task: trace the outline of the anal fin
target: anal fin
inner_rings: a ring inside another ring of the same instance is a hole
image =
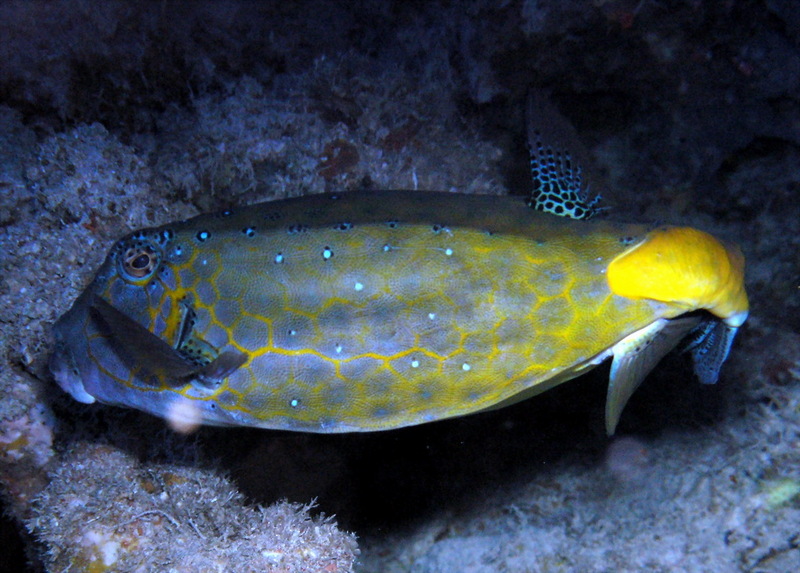
[[[619,341],[612,349],[613,356],[606,405],[606,430],[608,435],[613,435],[623,409],[631,396],[644,379],[661,359],[678,345],[681,340],[700,323],[701,318],[691,315],[673,319],[660,319]]]

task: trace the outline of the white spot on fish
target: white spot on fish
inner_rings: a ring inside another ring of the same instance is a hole
[[[300,403],[298,399],[293,399],[290,401],[290,405],[292,408],[296,408],[299,406],[299,402]]]
[[[391,250],[391,246],[388,244],[387,244],[383,246],[383,251],[385,252],[389,252],[387,251]]]
[[[436,318],[436,314],[432,312],[428,314],[428,318],[431,320],[434,320]]]
[[[467,363],[463,363],[462,366],[462,370],[467,371],[471,370],[471,365]]]
[[[413,361],[412,359],[411,366],[413,368],[418,368],[419,366],[419,361],[415,359]]]
[[[284,260],[284,256],[281,254],[283,253],[278,253],[275,257],[274,261],[279,264],[283,262]]]
[[[291,336],[295,336],[297,333],[297,331],[293,329],[289,330],[289,335]]]
[[[326,246],[323,250],[322,255],[324,260],[328,260],[333,256],[333,252],[330,248]]]
[[[445,248],[445,253],[447,256],[451,256],[453,254],[453,250],[451,248],[447,248],[446,250]]]
[[[336,345],[335,350],[337,354],[340,354],[343,350],[343,349],[342,345]]]
[[[354,286],[355,290],[358,291],[362,291],[364,287],[364,286],[362,283],[358,282],[356,282]]]

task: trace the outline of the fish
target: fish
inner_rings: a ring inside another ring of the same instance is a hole
[[[627,400],[659,361],[683,341],[700,382],[713,384],[750,307],[744,285],[744,259],[739,248],[693,227],[615,222],[599,216],[598,198],[590,199],[570,155],[541,142],[541,133],[533,133],[531,147],[533,190],[529,196],[491,196],[429,191],[365,190],[304,196],[236,208],[134,232],[116,242],[92,281],[53,327],[55,345],[49,366],[58,385],[78,401],[135,408],[170,421],[323,433],[382,431],[497,409],[548,390],[611,360],[605,414],[607,434],[613,435]]]
[[[738,249],[694,228],[565,219],[529,208],[524,197],[402,191],[358,191],[287,199],[199,217],[133,233],[116,243],[92,282],[54,327],[56,344],[50,367],[58,384],[80,402],[123,405],[168,418],[178,400],[193,404],[203,423],[320,432],[373,431],[423,423],[489,409],[536,394],[584,373],[609,358],[613,359],[607,404],[607,430],[613,433],[624,404],[653,366],[683,338],[695,332],[692,349],[702,382],[713,383],[736,332],[747,316],[748,303],[743,284],[743,259]]]

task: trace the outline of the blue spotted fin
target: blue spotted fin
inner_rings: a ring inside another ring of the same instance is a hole
[[[532,189],[528,204],[536,210],[576,219],[590,219],[600,211],[598,205],[601,199],[599,194],[591,198],[590,183],[597,191],[599,187],[598,178],[591,174],[592,163],[573,126],[563,117],[540,91],[532,91],[528,96],[526,120],[532,182]]]

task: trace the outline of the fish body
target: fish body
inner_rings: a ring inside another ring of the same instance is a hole
[[[738,250],[696,229],[575,220],[542,213],[526,205],[526,198],[401,191],[363,191],[311,196],[259,204],[136,232],[117,242],[91,284],[55,326],[56,349],[50,364],[58,384],[80,401],[130,406],[169,419],[190,414],[202,423],[330,433],[390,429],[483,411],[539,393],[593,368],[607,358],[613,359],[606,414],[608,432],[612,433],[625,402],[651,368],[687,334],[694,333],[693,353],[700,378],[713,383],[736,331],[747,316],[748,302],[743,286],[743,260]]]

